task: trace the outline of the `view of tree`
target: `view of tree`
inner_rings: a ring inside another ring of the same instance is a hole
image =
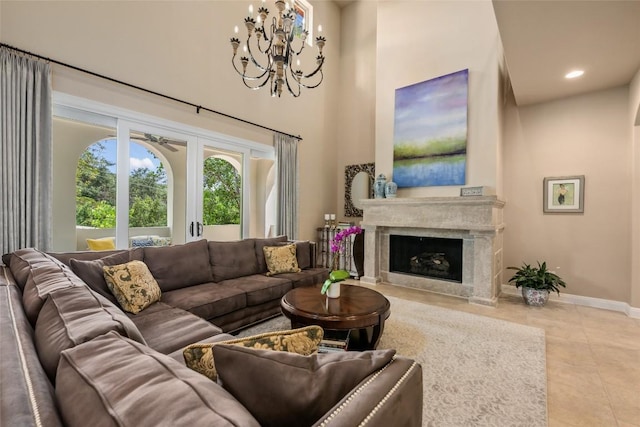
[[[115,165],[103,156],[106,149],[103,141],[89,147],[80,157],[76,173],[76,225],[100,228],[116,228],[116,174],[109,169]],[[209,157],[204,161],[203,218],[204,225],[239,224],[241,207],[241,177],[237,170],[227,161],[219,158]],[[141,227],[167,226],[167,179],[164,167],[161,162],[157,169],[139,168],[130,172],[129,181],[129,227]]]
[[[116,210],[116,174],[109,169],[115,165],[104,157],[105,145],[102,141],[93,145],[83,152],[79,160],[76,175],[76,225],[100,228],[115,228]],[[129,182],[130,186],[129,221],[131,227],[167,226],[167,200],[166,173],[162,164],[155,170],[141,168],[131,171]]]
[[[213,157],[209,157],[204,162],[203,216],[203,225],[236,224],[240,224],[241,198],[241,177],[237,170],[227,161],[223,159]]]

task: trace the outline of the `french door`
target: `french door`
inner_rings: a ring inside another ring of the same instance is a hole
[[[167,243],[179,244],[203,238],[211,240],[234,240],[249,237],[268,236],[275,225],[275,179],[273,147],[162,119],[61,94],[54,94],[54,213],[54,251],[86,250],[86,238],[114,237],[118,248],[149,244],[148,237],[154,237],[152,244]],[[106,156],[102,172],[115,182],[109,197],[100,200],[84,187],[90,198],[78,194],[77,181],[82,179],[79,157],[93,145],[105,146],[102,153]],[[110,221],[93,221],[90,214],[97,213],[95,206],[109,208]],[[85,213],[90,217],[81,224],[73,219],[78,217],[79,196],[84,202]]]

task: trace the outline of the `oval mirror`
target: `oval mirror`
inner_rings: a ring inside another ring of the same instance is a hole
[[[362,211],[363,207],[361,200],[369,198],[370,190],[370,180],[368,172],[361,171],[355,175],[352,181],[351,188],[351,197],[353,206],[358,209]]]
[[[345,217],[363,217],[363,212],[360,200],[373,197],[373,184],[375,177],[375,163],[366,163],[368,164],[349,165],[345,167]]]

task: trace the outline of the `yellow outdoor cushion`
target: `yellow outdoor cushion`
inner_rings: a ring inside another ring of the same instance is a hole
[[[87,244],[89,249],[95,251],[113,250],[116,249],[115,244],[115,239],[112,237],[105,237],[107,238],[93,239],[86,239]]]

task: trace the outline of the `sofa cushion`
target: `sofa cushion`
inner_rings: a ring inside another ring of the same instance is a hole
[[[323,331],[321,327],[315,325],[286,331],[278,331],[266,333],[224,341],[212,343],[198,343],[192,344],[186,347],[183,352],[186,366],[206,376],[215,381],[217,378],[216,366],[214,360],[212,348],[220,344],[231,344],[237,346],[265,349],[288,352],[293,352],[304,355],[308,355],[317,351],[319,344],[323,337]]]
[[[31,267],[30,273],[23,290],[23,307],[31,324],[35,326],[36,320],[48,294],[57,290],[70,287],[81,286],[83,287],[88,286],[70,270],[67,266],[56,259],[42,252],[36,250],[32,250],[29,263]]]
[[[94,251],[99,251],[112,250],[116,249],[115,242],[115,237],[104,237],[106,238],[92,239],[87,238],[86,241],[88,249]]]
[[[326,413],[365,378],[389,363],[395,354],[395,350],[387,350],[356,352],[340,352],[303,356],[294,353],[278,352],[230,345],[218,344],[213,349],[221,385],[248,409],[263,427],[278,426],[308,426],[313,424]]]
[[[311,267],[311,245],[309,241],[295,241],[296,249],[296,254],[298,265],[300,269],[306,269]]]
[[[296,248],[295,244],[288,244],[290,245],[278,246],[267,246],[263,247],[264,256],[268,271],[267,274],[269,276],[284,273],[291,273],[300,272],[301,270],[298,266],[296,255]]]
[[[235,311],[242,309],[247,306],[247,297],[243,289],[235,287],[224,286],[220,284],[211,282],[175,290],[164,293],[162,301],[170,305],[190,312],[206,320],[208,320]]]
[[[70,269],[80,278],[93,290],[109,300],[114,304],[118,304],[115,297],[108,287],[104,275],[103,267],[108,266],[122,264],[131,261],[129,251],[125,251],[95,260],[80,260],[73,258],[69,260]]]
[[[256,274],[259,272],[258,263],[255,250],[255,239],[243,239],[245,240],[224,242],[208,241],[211,269],[213,277],[213,281],[218,282],[229,279]]]
[[[292,285],[291,281],[280,276],[276,277],[270,277],[263,275],[257,274],[250,276],[227,280],[220,283],[218,285],[228,288],[234,289],[245,294],[246,298],[246,306],[252,306],[259,305],[266,302],[274,300],[278,300],[284,296],[288,291],[292,289]],[[217,313],[216,317],[221,315],[226,313]]]
[[[30,259],[33,257],[37,258],[41,255],[33,249],[24,249],[2,255],[3,263],[10,268],[12,274],[17,284],[22,291],[31,272]]]
[[[209,259],[208,245],[206,240],[200,240],[180,245],[157,247],[144,247],[144,261],[163,292],[212,281]]]
[[[36,323],[34,340],[41,362],[51,381],[55,383],[55,374],[61,352],[110,331],[115,331],[141,343],[146,344],[140,332],[133,323],[120,309],[104,298],[87,287],[71,287],[50,293],[41,310]]]
[[[184,310],[173,307],[158,301],[136,315],[128,315],[143,336],[148,346],[162,353],[167,354],[175,351],[193,343],[223,332],[220,328]]]
[[[68,426],[117,426],[121,427],[174,426],[259,426],[255,419],[224,389],[165,355],[160,354],[145,346],[111,332],[62,353],[57,377],[56,394],[63,419]]]
[[[116,249],[118,250],[104,251],[83,251],[61,252],[47,252],[47,254],[57,259],[70,267],[70,260],[73,259],[85,261],[101,259],[112,255],[129,252],[129,260],[143,260],[143,249]]]
[[[266,246],[278,246],[279,243],[287,242],[287,236],[282,235],[277,237],[260,239],[255,239],[255,253],[256,259],[258,263],[258,273],[265,273],[268,271],[265,259],[264,258],[264,253],[263,248]]]
[[[136,314],[143,310],[151,304],[160,300],[161,296],[161,291],[156,281],[150,272],[146,264],[141,261],[132,261],[124,264],[103,267],[104,274],[107,285],[116,298],[120,306],[129,313]]]
[[[330,270],[326,268],[308,268],[298,273],[284,273],[277,276],[278,278],[287,280],[291,282],[294,288],[305,286],[310,286],[322,283],[329,277]]]

